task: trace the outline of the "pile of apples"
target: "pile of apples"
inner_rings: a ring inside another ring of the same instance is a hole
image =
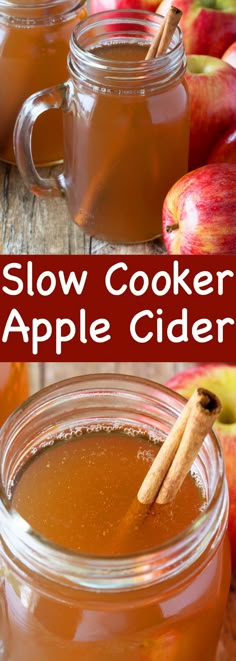
[[[214,426],[214,430],[220,441],[223,449],[226,473],[229,491],[230,506],[229,513],[229,522],[228,527],[231,546],[232,562],[232,568],[236,571],[236,366],[222,363],[215,364],[211,363],[205,363],[183,371],[177,374],[168,381],[167,385],[188,399],[191,395],[195,388],[201,386],[212,391],[220,398],[222,406],[222,410],[220,415]]]
[[[206,54],[191,54],[187,56],[187,65],[186,78],[188,85],[190,100],[190,127],[189,172],[173,185],[166,197],[163,208],[163,237],[167,251],[171,254],[236,254],[236,41],[234,41],[221,58]],[[228,20],[229,14],[209,10],[209,14],[222,15],[221,32],[214,32],[215,43],[221,44],[221,49],[228,42],[228,33],[223,37],[224,14]],[[190,37],[187,43],[198,51],[202,43],[191,42]],[[236,7],[235,14],[231,14],[232,26],[236,32]],[[207,18],[205,8],[202,12],[202,20]],[[198,26],[196,14],[192,24]],[[205,49],[210,48],[210,40]],[[199,21],[201,13],[199,9],[198,14]],[[206,27],[206,34],[210,25]]]
[[[176,183],[167,194],[163,208],[163,238],[168,252],[172,254],[236,254],[236,4],[236,0],[172,0],[125,0],[91,0],[91,13],[114,9],[129,8],[144,9],[148,11],[156,11],[164,16],[172,3],[184,12],[179,25],[182,29],[187,59],[186,77],[190,98],[190,129],[189,172]]]

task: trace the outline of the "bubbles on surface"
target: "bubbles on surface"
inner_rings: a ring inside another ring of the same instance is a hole
[[[152,463],[155,457],[155,453],[153,451],[149,446],[147,449],[143,450],[139,449],[137,453],[137,459],[141,459],[149,463]]]

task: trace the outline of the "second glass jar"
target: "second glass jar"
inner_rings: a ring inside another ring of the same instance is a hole
[[[29,381],[28,364],[21,362],[0,362],[0,426],[4,423],[7,418],[29,395]]]
[[[7,162],[13,163],[15,159],[13,147],[13,131],[16,118],[21,106],[28,96],[43,88],[63,82],[67,73],[66,63],[69,47],[69,40],[73,29],[77,23],[87,15],[85,0],[43,0],[16,2],[9,0],[0,0],[0,86],[1,90],[0,103],[0,159]],[[36,165],[52,164],[63,159],[62,119],[59,113],[51,113],[51,117],[42,117],[35,128],[33,143],[33,152]]]

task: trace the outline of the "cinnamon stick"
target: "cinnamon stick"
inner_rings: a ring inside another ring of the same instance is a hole
[[[176,28],[179,22],[182,15],[182,11],[174,6],[171,6],[166,15],[165,19],[162,24],[155,37],[146,55],[145,60],[149,60],[158,56],[166,52],[170,43]]]
[[[143,482],[139,490],[137,497],[140,503],[150,505],[155,501],[160,504],[164,504],[173,500],[180,488],[196,457],[205,437],[210,430],[221,410],[221,403],[214,393],[202,388],[197,388],[187,403],[162,446]]]
[[[133,531],[135,527],[137,528],[141,526],[146,518],[150,513],[150,505],[141,504],[138,500],[136,496],[132,501],[126,513],[117,527],[116,531],[109,546],[109,548],[105,547],[105,552],[111,555],[118,555],[121,551],[127,544],[127,540],[133,535]]]
[[[81,208],[74,221],[81,226],[86,225],[87,219],[94,218],[93,209],[98,197],[103,193],[105,180],[106,185],[120,154],[123,148],[123,144],[129,131],[129,123],[125,128],[122,138],[119,132],[116,138],[116,142],[112,144],[111,149],[104,159],[100,169],[91,181],[89,187],[81,204]],[[171,6],[166,15],[146,55],[145,60],[149,60],[164,53],[167,50],[175,30],[183,13],[178,8]]]
[[[139,490],[138,495],[134,499],[117,529],[108,553],[117,554],[126,545],[128,536],[132,535],[135,526],[141,526],[145,519],[150,513],[151,508],[154,503],[165,504],[172,501],[175,497],[194,461],[205,437],[210,430],[221,410],[221,403],[214,393],[202,388],[197,388],[180,413],[152,464]]]

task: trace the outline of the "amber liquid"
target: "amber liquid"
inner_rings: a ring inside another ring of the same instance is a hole
[[[215,653],[228,591],[230,570],[228,545],[224,542],[210,561],[199,559],[194,572],[188,571],[176,585],[174,579],[165,586],[165,580],[161,587],[155,584],[145,588],[114,592],[80,589],[72,590],[60,587],[56,580],[48,585],[43,576],[34,576],[31,571],[27,587],[26,576],[8,576],[6,583],[6,625],[10,642],[6,661],[78,661],[167,661],[213,661]],[[69,549],[102,555],[112,552],[122,559],[123,553],[138,552],[153,548],[184,530],[198,515],[205,502],[204,491],[196,476],[189,474],[173,504],[164,506],[154,505],[146,518],[130,520],[127,528],[126,517],[141,482],[159,447],[141,436],[135,437],[120,432],[102,433],[83,434],[66,442],[60,442],[39,452],[22,469],[13,487],[12,504],[36,530],[48,539]]]
[[[143,94],[137,92],[133,83],[133,92],[128,94],[121,90],[97,91],[86,86],[85,93],[79,96],[77,114],[73,109],[64,116],[65,143],[65,168],[67,199],[72,217],[87,233],[102,239],[116,242],[135,243],[149,240],[162,233],[162,207],[165,196],[174,182],[187,172],[189,127],[188,102],[185,80],[181,79],[164,90],[147,91]],[[141,43],[114,44],[97,47],[93,52],[98,57],[120,61],[120,74],[122,77],[122,61],[143,61],[148,47]]]
[[[0,363],[0,427],[7,418],[29,395],[28,368],[25,363]]]
[[[89,434],[82,439],[56,445],[52,448],[46,450],[33,459],[24,470],[14,489],[12,504],[30,524],[32,528],[48,539],[68,548],[87,553],[104,554],[109,552],[117,535],[117,528],[121,527],[148,469],[158,450],[158,446],[141,439],[127,439],[126,434]],[[114,548],[114,554],[138,552],[158,546],[181,532],[196,519],[204,502],[203,492],[192,476],[188,475],[173,504],[162,507],[154,503],[149,515],[142,519],[142,507],[140,513],[140,526],[138,516],[130,519],[131,526],[127,535],[120,535],[121,545]]]
[[[69,41],[72,30],[79,21],[86,17],[87,13],[85,9],[81,9],[69,19],[49,24],[16,26],[12,24],[0,24],[0,87],[1,91],[0,100],[0,159],[11,163],[15,162],[13,147],[13,131],[16,118],[23,103],[31,94],[65,81],[68,77],[67,64],[67,57],[69,49]],[[49,110],[37,120],[33,133],[33,155],[36,165],[50,164],[63,160],[62,111]],[[37,20],[49,19],[51,9],[45,10],[38,8]]]

